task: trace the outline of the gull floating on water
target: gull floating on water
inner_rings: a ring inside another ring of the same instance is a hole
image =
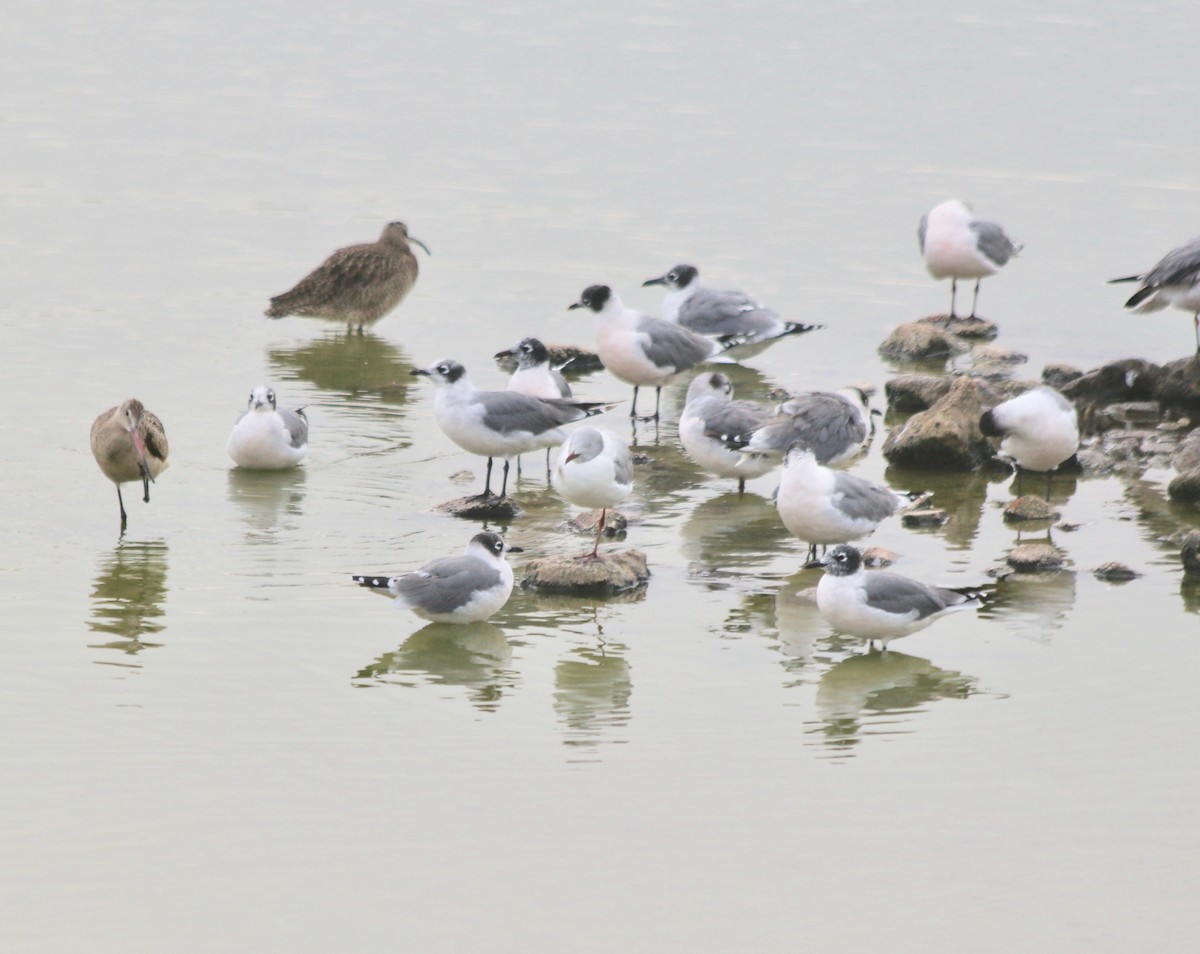
[[[273,470],[289,468],[299,463],[308,455],[308,421],[303,408],[277,410],[275,391],[264,384],[254,388],[250,394],[247,411],[240,416],[234,426],[227,443],[227,452],[239,467],[256,470]]]
[[[393,577],[356,575],[351,578],[364,587],[388,590],[395,598],[395,605],[430,621],[462,624],[488,619],[504,606],[512,592],[514,580],[513,571],[504,556],[505,550],[519,553],[519,548],[507,546],[499,535],[493,532],[480,532],[472,538],[463,554],[435,559],[417,570]]]
[[[387,224],[377,242],[354,245],[337,250],[289,291],[271,298],[271,304],[264,314],[273,318],[295,315],[314,317],[340,322],[361,332],[364,326],[376,322],[396,307],[410,291],[418,277],[418,263],[409,243],[416,243],[429,254],[428,248],[418,239],[409,235],[403,221]]]
[[[598,555],[598,547],[605,528],[606,510],[624,501],[631,493],[633,476],[632,458],[628,447],[621,439],[610,433],[590,426],[585,426],[575,430],[560,449],[552,478],[554,488],[565,500],[578,506],[601,509],[595,543],[589,557],[594,560]]]
[[[601,402],[581,402],[564,399],[542,399],[511,391],[479,391],[472,385],[463,366],[457,361],[445,359],[426,368],[412,370],[410,374],[430,377],[436,386],[434,405],[435,419],[444,433],[464,450],[488,458],[484,489],[477,499],[491,498],[490,481],[494,457],[504,458],[503,480],[500,497],[505,497],[511,456],[560,445],[568,438],[564,425],[601,413],[610,406]]]
[[[980,588],[947,588],[928,585],[899,574],[880,570],[868,572],[864,569],[860,552],[851,545],[841,544],[831,549],[824,559],[825,571],[817,586],[816,598],[819,611],[839,632],[880,643],[885,651],[889,641],[921,630],[948,613],[981,606],[986,596]]]
[[[1170,306],[1192,313],[1196,339],[1197,353],[1200,353],[1200,236],[1166,254],[1149,272],[1110,280],[1108,283],[1141,282],[1142,286],[1125,302],[1125,307],[1134,309],[1140,313],[1154,312]]]
[[[91,450],[103,473],[116,485],[119,505],[121,531],[126,530],[127,518],[121,493],[121,483],[142,480],[144,492],[143,501],[149,503],[149,485],[168,465],[168,444],[162,422],[136,398],[129,398],[118,406],[110,408],[98,416],[93,423],[90,433]]]
[[[1001,437],[1000,452],[1015,463],[1018,473],[1018,486],[1022,470],[1047,472],[1047,500],[1050,495],[1051,473],[1077,452],[1080,442],[1077,411],[1074,405],[1055,389],[1047,386],[1039,386],[1001,403],[981,415],[980,431],[986,436]]]
[[[676,374],[689,370],[733,346],[706,338],[676,324],[651,317],[624,306],[620,299],[607,285],[592,285],[584,290],[579,301],[570,305],[569,309],[586,308],[594,312],[598,355],[606,369],[621,381],[633,385],[634,391],[630,417],[636,417],[637,392],[641,386],[654,386],[656,391],[655,411],[651,419],[658,420],[662,385]]]
[[[955,311],[957,283],[958,279],[976,279],[970,318],[975,317],[980,282],[982,278],[993,275],[1024,247],[1010,239],[999,224],[975,218],[967,204],[957,200],[949,200],[940,204],[921,218],[918,229],[919,246],[928,270],[935,279],[951,278],[952,286],[950,318],[957,317]]]
[[[679,437],[684,450],[704,470],[722,477],[737,479],[739,493],[744,492],[746,480],[761,476],[778,466],[779,458],[766,455],[745,455],[741,451],[730,449],[720,435],[749,434],[768,420],[772,413],[768,408],[752,402],[733,399],[733,384],[725,374],[718,372],[703,372],[689,384],[684,408],[679,420]]]

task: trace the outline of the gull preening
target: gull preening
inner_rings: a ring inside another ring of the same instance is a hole
[[[678,324],[699,334],[727,341],[736,340],[736,353],[744,357],[781,338],[816,330],[824,326],[784,321],[776,312],[764,306],[740,291],[711,289],[702,285],[697,267],[680,263],[662,276],[644,281],[643,286],[664,285],[669,289],[662,302],[662,319]]]
[[[731,450],[721,435],[749,434],[771,417],[771,410],[754,402],[733,400],[733,384],[725,374],[718,372],[704,372],[697,376],[689,386],[678,429],[681,444],[693,461],[705,470],[718,476],[738,479],[738,493],[744,492],[746,480],[761,476],[778,466],[778,458],[763,454],[745,456],[740,450]]]
[[[584,426],[573,431],[560,449],[552,477],[553,487],[565,500],[576,505],[601,510],[594,546],[588,557],[594,560],[598,555],[598,546],[604,531],[607,509],[616,506],[628,497],[632,489],[633,471],[632,459],[628,446],[618,437],[609,432],[589,426]]]
[[[162,422],[136,398],[129,398],[117,406],[110,408],[98,416],[93,423],[90,433],[91,450],[102,472],[116,485],[120,512],[120,524],[122,532],[127,528],[127,518],[121,492],[121,483],[140,480],[143,485],[143,501],[149,503],[149,485],[168,465],[168,444]]]
[[[1076,453],[1080,441],[1077,410],[1074,405],[1058,391],[1048,386],[1038,386],[1002,403],[981,414],[979,425],[984,436],[1001,437],[1000,452],[1016,464],[1018,484],[1023,470],[1047,472],[1047,501],[1050,495],[1050,479],[1054,470]]]
[[[919,246],[928,270],[935,279],[950,278],[952,291],[950,317],[955,318],[957,280],[962,279],[976,279],[970,317],[975,319],[980,280],[994,274],[1024,247],[1008,238],[1000,224],[976,218],[966,204],[959,200],[948,200],[938,205],[921,218],[918,229]]]
[[[386,589],[395,599],[393,604],[429,621],[462,624],[488,619],[504,606],[511,594],[514,581],[513,570],[505,558],[505,551],[519,552],[519,548],[507,546],[497,533],[486,531],[475,535],[461,555],[438,558],[411,572],[391,577],[356,575],[351,578],[364,587]]]
[[[227,443],[227,452],[239,467],[256,470],[275,470],[289,468],[299,463],[307,456],[309,424],[303,409],[278,409],[274,390],[266,385],[259,385],[251,391],[248,403],[248,410],[239,417],[233,428]]]
[[[418,239],[409,235],[404,222],[390,222],[376,242],[355,245],[337,250],[289,291],[271,298],[271,304],[264,314],[273,318],[296,315],[320,318],[342,323],[361,332],[364,326],[373,324],[394,309],[410,291],[418,277],[418,264],[410,243],[418,245],[429,255],[429,249]]]
[[[857,456],[867,444],[872,433],[871,414],[867,393],[862,388],[850,387],[834,392],[808,392],[792,396],[778,405],[767,419],[748,431],[717,434],[729,448],[750,457],[765,455],[779,461],[795,442],[803,442],[810,447],[819,463],[831,465],[841,464]]]
[[[500,497],[506,496],[509,459],[517,455],[562,444],[568,437],[562,426],[600,413],[611,406],[601,402],[582,402],[563,399],[543,399],[512,391],[480,391],[472,385],[463,366],[457,361],[445,359],[423,369],[412,369],[411,374],[429,377],[436,386],[434,405],[435,419],[444,433],[464,450],[487,458],[485,489],[476,499],[491,498],[490,481],[494,457],[504,458],[503,479]]]
[[[870,645],[878,641],[885,651],[889,641],[921,630],[948,613],[977,607],[983,604],[987,594],[980,588],[948,588],[929,585],[899,574],[881,570],[868,572],[864,569],[860,552],[853,546],[840,544],[829,551],[824,560],[825,571],[817,586],[816,599],[818,609],[838,632],[868,640]]]
[[[1125,307],[1134,309],[1140,313],[1154,312],[1172,305],[1193,315],[1197,353],[1200,353],[1200,236],[1167,253],[1149,272],[1110,280],[1109,283],[1141,282],[1142,286],[1125,302]]]
[[[819,463],[811,447],[802,441],[795,441],[787,452],[776,498],[776,506],[782,522],[792,535],[809,544],[808,561],[816,562],[818,546],[846,543],[868,535],[901,507],[911,503],[913,498],[845,471],[834,470]]]
[[[662,385],[675,375],[689,370],[728,349],[733,344],[714,341],[671,322],[651,317],[624,306],[620,299],[607,285],[592,285],[584,290],[579,301],[570,305],[569,309],[586,308],[594,313],[598,356],[607,370],[620,380],[634,387],[630,417],[636,418],[636,405],[639,388],[653,386],[656,392],[655,412],[650,419],[658,420]]]

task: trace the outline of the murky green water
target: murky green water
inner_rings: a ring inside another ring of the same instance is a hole
[[[962,194],[1028,246],[983,292],[980,311],[1001,324],[999,344],[1030,354],[1029,376],[1053,359],[1088,367],[1133,353],[1160,362],[1188,353],[1192,332],[1182,312],[1131,319],[1104,279],[1142,269],[1197,231],[1200,149],[1186,120],[1197,98],[1188,5],[1016,5],[975,17],[956,5],[611,5],[572,9],[536,2],[512,5],[16,5],[3,64],[3,372],[0,751],[4,760],[0,946],[9,951],[416,950],[1188,950],[1196,934],[1196,718],[1200,589],[1184,580],[1170,535],[1200,519],[1166,502],[1167,473],[1062,482],[1056,493],[1075,532],[1052,532],[1069,568],[1052,577],[1005,582],[991,608],[944,621],[877,656],[834,634],[800,593],[817,582],[770,506],[771,477],[740,497],[682,457],[673,431],[684,389],[669,390],[658,438],[643,425],[627,545],[645,551],[654,575],[645,594],[602,602],[518,594],[487,625],[430,627],[349,583],[351,572],[403,570],[462,547],[476,526],[431,509],[481,482],[482,462],[458,452],[432,423],[431,391],[407,372],[445,355],[464,361],[479,386],[503,386],[489,355],[527,334],[587,345],[591,323],[566,309],[587,283],[611,282],[630,304],[654,311],[660,299],[640,281],[692,260],[712,285],[746,287],[789,317],[828,325],[731,370],[741,396],[888,380],[874,347],[893,325],[945,307],[948,289],[929,280],[916,253],[916,218],[943,197]],[[370,239],[397,217],[433,249],[410,300],[363,338],[260,312],[333,248]],[[944,583],[978,584],[1018,537],[1000,518],[1008,480],[885,471],[894,487],[931,489],[952,520],[934,531],[885,524],[871,540],[900,554],[899,571]],[[96,413],[133,394],[161,416],[171,439],[171,464],[119,539],[115,496],[88,453],[87,430]],[[312,419],[312,457],[300,471],[267,475],[232,472],[223,444],[251,386],[266,380]],[[535,464],[517,486],[525,515],[501,529],[531,557],[585,547]],[[627,388],[597,373],[576,384],[586,398],[627,399]],[[1116,558],[1144,574],[1126,585],[1099,583],[1090,569]],[[880,438],[855,472],[884,479]],[[620,409],[603,423],[628,431]]]

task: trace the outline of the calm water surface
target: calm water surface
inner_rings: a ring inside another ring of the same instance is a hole
[[[351,572],[402,570],[462,547],[477,527],[431,509],[479,485],[483,463],[457,451],[432,424],[431,391],[407,372],[444,356],[464,361],[479,386],[503,386],[489,355],[527,334],[588,345],[591,323],[565,308],[586,284],[608,281],[632,304],[654,312],[660,297],[639,283],[678,262],[695,262],[711,284],[750,289],[788,317],[828,325],[731,370],[742,396],[885,381],[894,371],[874,351],[893,324],[945,308],[948,289],[927,277],[916,252],[916,219],[940,199],[961,194],[1028,246],[980,298],[1031,377],[1052,359],[1087,367],[1134,354],[1161,362],[1189,353],[1192,329],[1182,312],[1131,319],[1104,278],[1140,270],[1200,229],[1200,146],[1188,121],[1199,95],[1191,40],[1200,18],[1191,4],[1018,3],[975,15],[956,4],[617,4],[572,8],[543,3],[173,4],[15,4],[3,64],[3,392],[0,594],[2,612],[0,946],[11,951],[444,950],[1188,950],[1196,938],[1198,591],[1183,578],[1170,535],[1200,519],[1166,502],[1167,472],[1060,483],[1067,570],[1048,578],[1005,582],[990,609],[943,622],[878,656],[831,632],[802,593],[817,581],[772,511],[768,476],[741,498],[683,458],[674,433],[684,387],[669,389],[658,437],[645,426],[626,540],[647,554],[654,576],[644,594],[603,602],[518,594],[487,624],[429,627],[348,583]],[[260,315],[265,303],[337,247],[370,239],[397,217],[433,249],[411,299],[364,337]],[[1001,520],[1007,478],[886,472],[893,486],[931,488],[953,519],[937,531],[883,526],[872,540],[901,554],[900,571],[945,583],[978,584],[1018,538]],[[95,414],[132,394],[159,413],[171,438],[171,465],[119,538],[112,489],[91,461],[86,434]],[[265,380],[312,419],[312,458],[292,474],[235,473],[223,445],[251,387]],[[530,556],[583,549],[534,461],[517,487],[525,515],[501,529]],[[599,373],[576,383],[587,398],[627,400],[629,390]],[[1124,586],[1097,582],[1090,569],[1118,558],[1144,574]],[[879,438],[855,472],[885,479]],[[604,423],[627,432],[622,408]]]

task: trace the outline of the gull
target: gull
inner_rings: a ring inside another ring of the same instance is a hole
[[[662,302],[662,319],[676,323],[697,333],[722,340],[739,339],[737,353],[746,356],[785,336],[795,335],[819,329],[821,325],[786,322],[774,311],[763,306],[740,291],[711,289],[701,284],[697,267],[681,263],[660,277],[646,280],[642,286],[665,285],[669,290]]]
[[[791,534],[809,544],[808,562],[815,563],[817,546],[846,543],[872,533],[882,521],[891,516],[902,506],[912,502],[914,498],[847,472],[834,470],[819,464],[811,446],[796,440],[788,450],[776,498],[776,507],[783,523]]]
[[[526,337],[511,348],[497,352],[493,358],[514,357],[517,362],[517,368],[510,377],[506,390],[546,399],[572,398],[571,387],[564,376],[550,365],[548,349],[538,338]],[[546,449],[547,472],[549,475],[551,447]],[[517,457],[517,472],[521,473],[520,456]]]
[[[762,405],[733,399],[733,384],[727,376],[719,372],[699,374],[689,385],[684,408],[679,420],[679,439],[686,452],[701,468],[722,477],[738,479],[738,493],[744,492],[746,480],[758,477],[768,472],[778,464],[778,459],[764,455],[748,456],[729,448],[719,435],[749,433],[771,418],[771,411]]]
[[[120,510],[121,532],[127,528],[127,517],[121,493],[121,483],[142,480],[144,492],[143,501],[149,503],[149,485],[168,465],[168,442],[161,421],[136,398],[129,398],[118,406],[110,408],[99,415],[93,423],[90,433],[91,450],[102,472],[116,485]]]
[[[600,540],[604,532],[606,511],[625,500],[631,492],[633,475],[631,455],[627,445],[613,434],[590,426],[585,426],[575,430],[560,449],[552,477],[553,487],[568,502],[584,507],[601,509],[594,548],[586,558],[597,559]]]
[[[676,324],[651,317],[624,307],[620,299],[607,285],[592,285],[584,290],[579,301],[570,305],[569,309],[586,308],[594,312],[597,341],[597,352],[604,366],[616,377],[634,388],[630,417],[636,417],[636,404],[639,386],[654,386],[656,390],[656,408],[651,420],[658,420],[662,385],[674,375],[686,371],[736,345],[741,339],[723,343],[708,339]]]
[[[364,326],[372,324],[394,309],[410,291],[418,276],[418,263],[409,243],[414,243],[430,254],[423,242],[409,235],[404,222],[390,222],[376,242],[355,245],[337,250],[289,291],[270,299],[271,303],[265,314],[273,319],[295,314],[340,322],[361,332]]]
[[[444,359],[426,368],[412,370],[410,374],[430,377],[436,386],[434,405],[435,419],[445,434],[463,449],[488,459],[484,490],[475,499],[485,499],[493,496],[489,486],[494,457],[504,457],[503,481],[500,497],[505,497],[511,456],[558,445],[568,438],[562,426],[598,414],[612,406],[599,402],[581,402],[562,399],[543,399],[511,391],[479,391],[472,385],[463,366],[457,361]]]
[[[885,652],[889,641],[923,629],[945,614],[982,605],[987,594],[979,588],[945,588],[925,584],[902,575],[882,570],[868,572],[863,568],[861,554],[853,546],[842,544],[831,549],[824,560],[825,571],[817,586],[816,599],[819,612],[839,631],[845,634],[867,639],[869,647],[878,640]]]
[[[1000,452],[1016,464],[1018,484],[1022,470],[1045,471],[1047,475],[1046,500],[1050,497],[1051,473],[1078,451],[1080,440],[1076,407],[1058,391],[1048,386],[1039,386],[1001,403],[982,414],[979,424],[984,436],[1001,437]]]
[[[260,385],[251,390],[247,411],[240,416],[234,426],[227,443],[227,452],[239,467],[255,470],[273,470],[289,468],[297,464],[308,455],[308,421],[303,408],[278,410],[274,390],[266,385]]]
[[[795,442],[800,441],[811,447],[819,463],[833,465],[844,463],[859,454],[869,439],[873,430],[867,393],[861,388],[850,387],[834,392],[808,392],[790,397],[775,408],[774,414],[751,430],[717,434],[728,447],[750,457],[765,455],[777,459],[782,458]]]
[[[1200,353],[1200,236],[1167,253],[1149,272],[1110,280],[1108,283],[1141,282],[1142,286],[1125,302],[1125,307],[1144,313],[1158,311],[1170,305],[1192,313],[1196,337],[1197,353]]]
[[[435,559],[414,571],[393,577],[356,575],[351,579],[363,586],[375,589],[385,589],[395,597],[394,605],[429,621],[462,624],[488,619],[504,606],[512,591],[514,582],[513,571],[504,556],[505,550],[520,552],[519,548],[507,546],[497,533],[486,531],[474,535],[461,555]]]
[[[960,279],[976,279],[970,318],[975,318],[980,279],[994,274],[1024,248],[1010,239],[999,224],[975,218],[968,205],[959,200],[948,200],[938,205],[921,218],[918,229],[919,246],[928,270],[935,279],[951,278],[952,286],[950,317],[955,319],[956,282]]]

